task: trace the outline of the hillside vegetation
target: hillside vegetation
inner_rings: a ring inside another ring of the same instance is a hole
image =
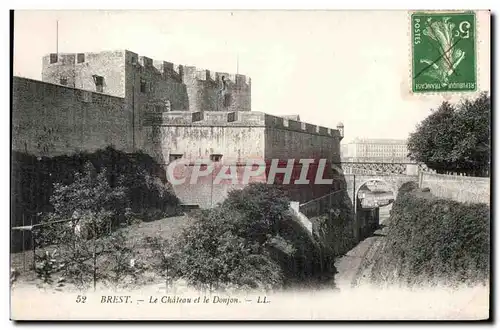
[[[490,217],[488,204],[466,204],[434,197],[428,192],[419,191],[412,185],[402,186],[391,212],[386,239],[377,256],[372,269],[371,280],[378,284],[399,284],[407,286],[430,285],[445,285],[454,286],[462,284],[471,285],[488,282],[489,271],[490,241]]]

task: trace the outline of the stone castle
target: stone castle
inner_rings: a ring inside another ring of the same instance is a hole
[[[13,76],[12,89],[12,150],[38,156],[48,157],[85,151],[90,152],[110,146],[129,153],[141,151],[151,155],[161,166],[179,158],[209,158],[217,162],[237,163],[250,159],[324,158],[331,162],[340,162],[340,142],[343,136],[343,127],[340,123],[336,129],[317,126],[302,122],[291,116],[279,117],[251,110],[251,79],[243,75],[201,70],[195,67],[154,60],[127,50],[95,53],[51,54],[43,57],[42,81]],[[180,188],[176,192],[183,202],[207,206],[223,199],[230,187],[216,187],[212,185],[193,192],[193,187]],[[210,204],[207,200],[208,194],[204,189],[210,189]],[[307,200],[312,197],[305,197],[297,199]]]

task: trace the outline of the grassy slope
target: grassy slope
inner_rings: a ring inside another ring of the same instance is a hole
[[[159,236],[163,238],[169,238],[181,232],[182,228],[188,224],[190,219],[187,215],[181,215],[148,222],[143,222],[129,226],[127,229],[128,244],[135,246],[139,253],[146,251],[143,246],[143,238],[150,236]],[[32,249],[28,251],[15,253],[11,253],[11,266],[20,272],[19,280],[24,281],[31,282],[35,280],[34,273],[30,268],[33,261],[33,254]],[[26,271],[24,271],[24,258],[26,258]],[[42,253],[43,250],[37,250],[37,254]],[[52,250],[53,246],[46,249]],[[102,262],[106,262],[104,259]]]

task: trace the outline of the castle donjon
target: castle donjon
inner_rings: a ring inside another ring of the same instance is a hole
[[[49,157],[85,151],[90,152],[110,146],[128,153],[143,151],[164,166],[179,158],[192,159],[205,158],[224,163],[240,163],[248,159],[279,159],[322,158],[332,162],[340,162],[340,142],[343,136],[343,127],[340,123],[336,129],[312,125],[290,116],[279,117],[251,110],[251,79],[243,75],[212,71],[189,66],[154,60],[127,50],[94,53],[52,54],[43,57],[42,81],[13,76],[12,115],[12,150],[33,155]],[[209,206],[224,199],[229,186],[211,184],[203,187],[176,187],[176,193],[183,202]],[[306,200],[312,197],[303,196],[297,199]]]

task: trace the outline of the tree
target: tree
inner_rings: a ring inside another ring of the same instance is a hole
[[[490,96],[484,93],[472,101],[467,99],[456,105],[444,101],[438,109],[421,122],[414,133],[410,134],[408,142],[409,156],[412,160],[425,163],[430,168],[435,170],[439,173],[444,173],[449,171],[478,176],[488,175],[490,163],[490,115],[491,107]]]
[[[241,222],[242,215],[235,211],[231,212],[220,207],[201,212],[190,226],[184,229],[175,245],[180,257],[176,261],[175,275],[184,278],[191,284],[203,289],[216,290],[228,285],[232,285],[242,288],[274,288],[282,284],[282,273],[279,265],[273,261],[263,246],[235,234],[240,231],[236,228]]]
[[[92,282],[95,290],[97,280],[101,279],[110,281],[116,284],[127,275],[132,275],[138,270],[128,265],[129,260],[133,255],[131,248],[126,246],[126,239],[122,232],[111,233],[113,226],[117,226],[126,216],[127,201],[125,188],[119,184],[114,187],[109,186],[105,169],[98,173],[91,163],[86,163],[84,173],[75,173],[75,178],[73,182],[67,185],[59,183],[54,184],[54,192],[50,199],[55,212],[47,214],[43,221],[47,223],[39,235],[40,242],[47,244],[57,244],[59,249],[57,259],[54,255],[50,258],[42,256],[39,269],[40,277],[46,282],[47,274],[54,269],[59,270],[79,287],[86,287]],[[103,264],[108,267],[107,271],[100,271],[107,268],[99,266],[99,262],[104,260]],[[58,224],[57,220],[70,220]],[[52,266],[57,263],[57,267]]]
[[[262,244],[266,242],[270,236],[277,235],[279,228],[279,223],[288,211],[289,205],[289,200],[286,196],[284,190],[279,186],[262,183],[252,183],[241,190],[234,190],[230,191],[226,200],[222,203],[221,207],[229,211],[237,211],[242,215],[239,220],[240,222],[238,226],[239,235]]]

